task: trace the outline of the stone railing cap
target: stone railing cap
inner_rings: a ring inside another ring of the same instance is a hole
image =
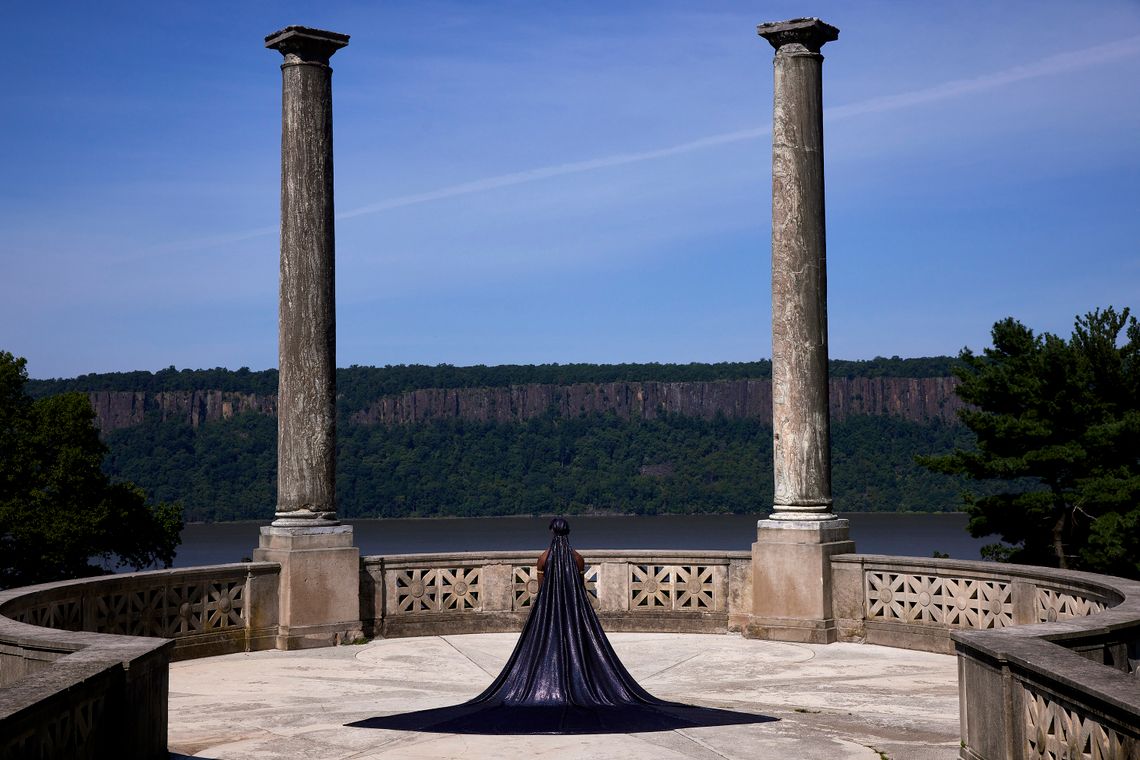
[[[1041,682],[1058,684],[1077,693],[1068,697],[1087,704],[1091,701],[1099,701],[1131,714],[1140,708],[1135,676],[1090,660],[1071,650],[1055,645],[1043,638],[1009,634],[1017,628],[1010,629],[954,632],[953,637],[960,647],[965,646],[968,654],[981,653],[1016,666],[1017,670],[1033,674]]]
[[[367,555],[362,557],[364,564],[438,563],[447,562],[474,564],[497,564],[507,560],[521,560],[530,564],[536,559],[545,547],[538,547],[532,550],[518,550],[458,552],[445,552]],[[580,552],[586,560],[603,559],[652,561],[656,559],[673,561],[683,559],[711,562],[748,559],[752,556],[748,550],[733,551],[715,550],[666,550],[592,549],[581,549]]]

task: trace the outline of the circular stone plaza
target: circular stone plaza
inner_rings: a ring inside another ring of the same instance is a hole
[[[0,759],[68,760],[191,756],[224,760],[271,758],[775,758],[1140,760],[1140,582],[1079,572],[962,560],[857,554],[846,523],[832,512],[828,380],[821,48],[840,32],[818,18],[761,24],[757,31],[774,49],[772,236],[772,410],[775,489],[770,517],[759,521],[751,552],[606,550],[585,552],[585,586],[598,616],[632,675],[657,697],[694,706],[698,725],[645,732],[526,734],[441,733],[388,716],[458,704],[481,692],[506,662],[538,590],[534,556],[514,551],[360,556],[350,527],[337,520],[335,496],[336,417],[331,55],[348,45],[348,35],[296,26],[268,35],[265,46],[282,54],[282,194],[277,506],[249,562],[88,578],[0,591]]]
[[[235,654],[176,663],[171,666],[169,747],[172,753],[221,760],[283,760],[295,758],[540,758],[753,759],[785,757],[825,760],[898,758],[952,760],[959,752],[957,664],[953,656],[854,644],[819,645],[750,640],[737,635],[634,633],[612,634],[615,649],[637,680],[657,696],[669,700],[742,713],[740,723],[640,733],[564,735],[463,735],[367,726],[370,718],[459,703],[482,691],[503,666],[518,636],[514,633],[414,637],[298,652],[267,651]]]

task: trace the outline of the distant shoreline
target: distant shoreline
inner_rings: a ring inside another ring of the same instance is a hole
[[[550,513],[506,515],[477,515],[473,516],[447,515],[392,517],[366,517],[341,519],[341,523],[384,521],[398,521],[473,520],[524,519],[536,519],[560,516],[568,517],[609,518],[688,518],[702,516],[732,515],[746,516],[750,513],[712,512],[703,512],[684,514],[669,514],[600,513],[585,513],[571,514],[552,512]],[[843,518],[851,516],[872,514],[879,515],[917,516],[948,515],[966,515],[961,511],[941,511],[935,512],[913,511],[865,511],[861,512],[835,512],[837,516]],[[254,519],[225,521],[186,521],[185,526],[214,525],[271,524],[271,517],[263,521]],[[764,517],[769,513],[752,513],[759,517]]]

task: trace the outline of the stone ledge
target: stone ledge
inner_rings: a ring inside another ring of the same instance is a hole
[[[368,555],[361,558],[365,566],[402,567],[425,567],[445,564],[466,565],[511,564],[533,564],[546,546],[541,546],[532,551],[450,552],[373,555]],[[625,561],[644,558],[648,564],[676,564],[687,560],[693,563],[726,564],[733,560],[749,560],[752,554],[747,550],[737,551],[634,550],[584,550],[580,552],[588,564],[601,563],[608,560]],[[667,562],[655,562],[655,560],[667,560]]]

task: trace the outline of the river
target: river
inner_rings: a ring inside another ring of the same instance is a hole
[[[515,550],[541,551],[548,543],[547,525],[550,517],[525,517],[352,520],[355,542],[363,555],[432,552]],[[755,539],[756,515],[639,516],[571,517],[571,542],[577,549],[651,549],[748,550]],[[930,557],[935,550],[959,559],[979,559],[979,547],[997,538],[974,539],[966,531],[967,515],[959,513],[935,514],[852,513],[840,515],[850,520],[851,536],[859,553]],[[184,528],[174,567],[236,562],[249,557],[257,544],[259,527],[265,523],[252,522],[189,524]]]

